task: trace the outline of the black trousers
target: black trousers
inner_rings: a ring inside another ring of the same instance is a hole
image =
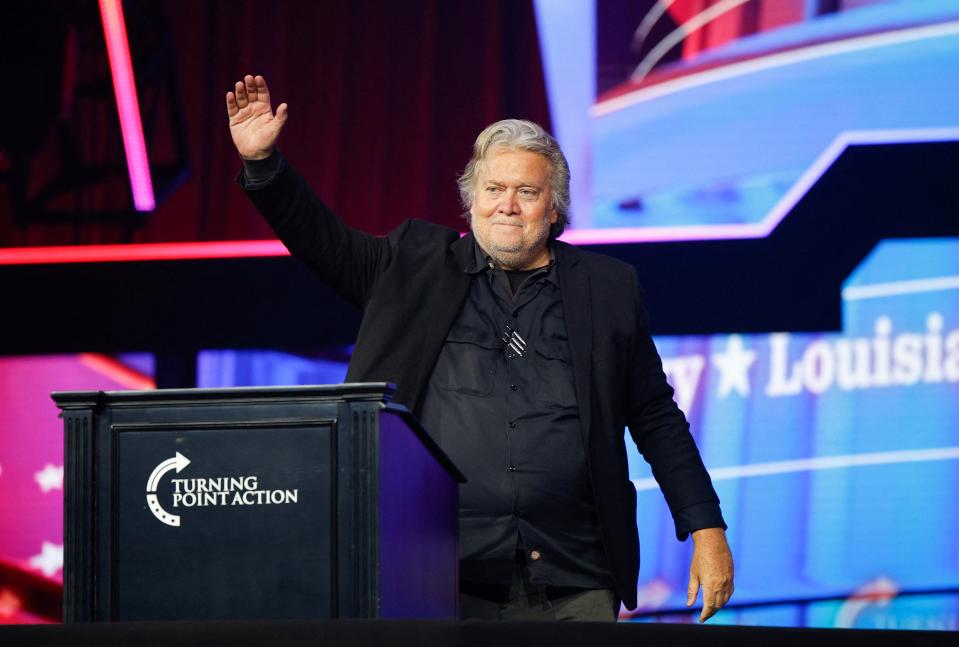
[[[620,603],[611,589],[587,589],[572,587],[559,587],[535,584],[530,579],[530,573],[521,553],[514,567],[512,580],[508,586],[494,586],[461,581],[460,592],[460,619],[500,620],[558,620],[616,622]]]

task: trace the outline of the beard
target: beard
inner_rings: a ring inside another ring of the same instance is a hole
[[[539,260],[547,246],[549,238],[550,226],[549,221],[544,221],[544,227],[531,238],[521,239],[507,243],[497,243],[492,240],[492,235],[487,240],[485,235],[477,236],[474,228],[474,235],[483,251],[491,258],[497,267],[508,270],[519,270],[530,269]]]
[[[532,251],[524,248],[516,249],[494,247],[490,249],[483,248],[497,267],[508,270],[520,270],[527,269],[530,265],[534,263],[541,254],[541,250]]]

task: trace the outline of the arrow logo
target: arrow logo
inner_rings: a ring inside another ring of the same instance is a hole
[[[180,516],[171,514],[165,511],[160,504],[156,493],[159,482],[166,473],[174,470],[179,473],[190,464],[190,460],[178,452],[174,456],[159,463],[152,472],[147,482],[146,497],[149,508],[156,518],[165,524],[176,527],[180,526]]]

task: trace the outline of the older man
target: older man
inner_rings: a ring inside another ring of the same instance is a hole
[[[395,382],[397,400],[412,409],[469,480],[460,490],[461,615],[465,618],[615,620],[619,601],[635,608],[639,560],[634,489],[628,475],[624,437],[626,426],[652,468],[674,517],[678,539],[694,536],[687,604],[692,605],[701,584],[705,595],[701,622],[725,604],[732,593],[732,563],[718,501],[682,414],[675,405],[650,336],[638,281],[632,267],[607,257],[582,251],[556,240],[567,222],[569,169],[557,142],[535,123],[516,120],[498,121],[479,134],[459,187],[472,229],[467,236],[427,222],[410,220],[382,239],[346,227],[321,203],[274,147],[288,114],[284,103],[273,113],[265,79],[247,76],[226,97],[232,137],[245,166],[238,181],[289,249],[365,313],[346,380]]]

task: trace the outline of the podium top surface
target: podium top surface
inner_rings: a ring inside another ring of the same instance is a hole
[[[465,477],[410,411],[404,405],[392,402],[395,386],[387,382],[369,382],[326,385],[302,385],[280,386],[107,391],[54,391],[50,396],[63,413],[92,410],[95,415],[106,410],[164,407],[170,405],[252,405],[266,404],[363,403],[378,404],[380,409],[399,415],[427,448],[457,482],[465,482]]]
[[[51,397],[60,409],[88,408],[99,405],[139,405],[166,402],[260,401],[265,400],[329,401],[334,400],[351,401],[392,402],[395,386],[386,382],[350,383],[327,385],[295,385],[289,386],[206,388],[106,391],[53,391]]]
[[[434,456],[459,483],[467,480],[446,454],[406,407],[392,401],[396,386],[388,382],[355,382],[343,384],[321,384],[286,386],[251,386],[208,389],[159,389],[147,391],[55,391],[49,395],[63,412],[88,410],[101,411],[107,409],[147,407],[173,405],[272,404],[309,404],[330,402],[367,403],[379,403],[380,407],[401,417]]]

